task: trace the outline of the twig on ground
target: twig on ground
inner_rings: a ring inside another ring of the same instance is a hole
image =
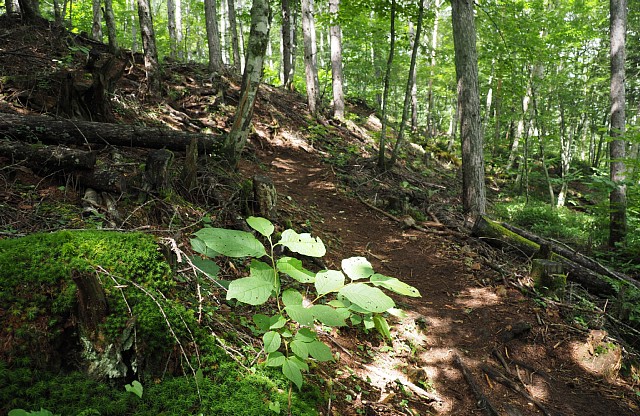
[[[480,387],[469,370],[457,354],[454,357],[454,362],[460,369],[467,382],[471,388],[475,397],[477,401],[478,406],[484,410],[488,416],[499,416],[499,414],[486,396],[482,391]]]

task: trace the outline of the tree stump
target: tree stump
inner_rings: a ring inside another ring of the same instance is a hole
[[[147,158],[145,170],[145,176],[147,181],[148,189],[149,191],[165,192],[171,190],[170,177],[170,172],[172,164],[175,155],[169,150],[165,149],[159,149],[150,152]]]
[[[532,263],[531,276],[534,281],[535,288],[547,296],[555,296],[561,298],[565,290],[567,278],[566,274],[564,274],[563,265],[559,262],[543,259],[533,259]]]
[[[272,180],[268,177],[263,175],[254,175],[253,180],[254,214],[268,219],[274,221],[277,219],[277,192]]]

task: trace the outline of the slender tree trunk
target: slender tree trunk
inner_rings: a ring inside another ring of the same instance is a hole
[[[224,150],[232,164],[236,164],[247,141],[250,126],[257,93],[262,78],[264,57],[269,41],[269,32],[271,20],[271,14],[269,0],[253,0],[251,12],[251,26],[247,51],[245,68],[239,101],[230,131],[223,144]]]
[[[382,119],[379,144],[379,149],[377,166],[379,170],[386,170],[386,164],[385,156],[386,146],[387,114],[391,69],[394,57],[395,41],[395,23],[396,1],[392,0],[391,6],[390,29],[389,51],[384,78],[384,82],[382,102]]]
[[[57,25],[62,25],[63,17],[60,5],[60,1],[59,0],[55,0],[53,1],[54,11],[54,20],[56,24]],[[6,14],[7,12],[7,15],[13,14],[12,13],[13,3],[12,5],[13,0],[5,0]]]
[[[92,0],[92,9],[93,13],[92,28],[92,39],[101,43],[102,39],[102,32],[101,23],[102,19],[101,10],[101,4],[100,0]]]
[[[480,102],[479,97],[475,23],[474,18],[474,0],[451,0],[455,61],[458,89],[458,102],[460,103],[462,155],[462,166],[463,186],[462,195],[463,209],[468,220],[474,220],[478,216],[484,214],[486,210],[486,199],[483,150],[483,138],[481,134],[480,115]]]
[[[312,115],[316,116],[319,104],[319,86],[317,64],[317,51],[314,12],[314,0],[302,0],[302,24],[303,32],[304,54],[306,81],[307,98],[309,109]]]
[[[436,57],[436,52],[438,45],[438,39],[439,21],[440,15],[439,10],[442,5],[444,0],[435,0],[435,14],[432,32],[431,34],[430,67],[430,75],[428,83],[427,102],[427,136],[432,137],[436,134],[435,123],[435,113],[433,85],[433,81],[435,77],[435,69],[437,64]],[[458,128],[454,128],[453,137]]]
[[[136,20],[133,13],[131,16],[131,29],[132,49],[133,54],[138,52],[138,39],[137,28],[139,24]],[[127,0],[128,9],[135,12],[136,8],[136,4],[134,0]]]
[[[39,16],[39,9],[36,4],[33,3],[29,0],[18,0],[19,10],[21,15],[24,20],[32,20]]]
[[[182,0],[175,0],[175,23],[177,55],[177,57],[180,61],[184,59],[183,31],[182,18]]]
[[[221,72],[223,67],[220,39],[220,34],[218,28],[216,5],[216,0],[205,0],[205,10],[206,28],[208,44],[209,64],[208,69],[213,72]]]
[[[295,52],[296,24],[295,13],[291,6],[291,0],[281,0],[282,23],[281,32],[282,33],[283,63],[283,76],[282,81],[285,89],[291,90],[293,86],[293,80],[295,69]]]
[[[345,105],[343,91],[342,55],[342,36],[340,23],[338,23],[339,15],[340,0],[330,0],[329,5],[331,18],[335,20],[330,27],[331,47],[332,80],[333,94],[333,115],[335,119],[342,120],[344,116]]]
[[[177,46],[176,23],[176,5],[175,0],[167,0],[167,23],[169,35],[170,57],[175,59],[177,55]]]
[[[626,188],[624,184],[625,176],[625,165],[624,161],[626,144],[624,139],[625,129],[625,41],[627,21],[627,0],[610,0],[610,39],[611,51],[610,55],[611,69],[611,137],[615,139],[609,143],[610,159],[610,180],[617,185],[610,193],[610,213],[609,246],[613,248],[618,243],[622,242],[626,235]]]
[[[105,8],[104,10],[105,14],[105,19],[107,30],[109,50],[114,55],[118,53],[118,48],[116,26],[115,16],[114,14],[112,0],[104,0]]]
[[[420,1],[418,20],[414,38],[413,47],[410,63],[409,73],[407,81],[402,117],[396,142],[391,157],[391,166],[395,163],[403,139],[403,135],[407,121],[411,99],[411,92],[414,86],[415,71],[419,42],[421,35],[424,11],[424,0]]]
[[[411,84],[412,84],[411,91],[411,101],[410,105],[411,109],[411,130],[413,133],[417,132],[418,126],[418,98],[417,91],[418,93],[417,84],[417,72],[415,69],[412,73],[412,77]],[[410,35],[413,39],[413,43],[422,41],[414,32],[412,35],[414,25],[410,24]]]
[[[233,65],[234,72],[238,73],[241,67],[240,48],[239,49],[238,31],[236,21],[235,3],[234,0],[228,0],[228,4],[229,24],[232,47]]]
[[[158,56],[156,44],[155,34],[149,0],[137,0],[138,8],[138,12],[144,55],[146,75],[149,91],[159,91],[160,87]]]

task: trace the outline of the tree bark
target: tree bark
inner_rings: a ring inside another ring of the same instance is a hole
[[[205,10],[206,28],[208,44],[209,69],[210,71],[220,73],[223,67],[221,46],[220,41],[220,33],[218,28],[216,4],[216,0],[205,0]]]
[[[175,60],[177,56],[177,44],[178,46],[176,31],[176,5],[175,0],[167,0],[167,24],[169,36],[170,57]]]
[[[625,176],[625,165],[624,161],[626,144],[624,139],[625,127],[625,41],[627,21],[627,0],[610,0],[610,36],[611,52],[610,56],[611,68],[611,137],[615,139],[609,143],[610,155],[610,180],[617,185],[610,193],[610,211],[609,244],[612,248],[624,240],[626,233],[626,188],[624,184]]]
[[[118,53],[118,49],[117,36],[115,16],[114,14],[112,0],[104,0],[105,6],[105,20],[107,28],[108,42],[109,46],[109,50],[112,54],[117,55]]]
[[[392,154],[390,163],[392,167],[395,162],[402,143],[404,132],[409,114],[409,108],[411,101],[412,95],[411,93],[414,87],[415,74],[416,70],[416,63],[422,28],[424,9],[425,8],[423,0],[420,1],[418,20],[414,37],[413,46],[405,94],[402,117],[395,145]]]
[[[233,68],[236,73],[239,73],[241,69],[241,62],[239,42],[238,31],[236,22],[237,20],[235,9],[235,0],[228,0],[228,4],[229,26],[231,38],[232,48],[233,64]]]
[[[319,86],[317,64],[317,51],[314,12],[314,0],[302,0],[302,21],[303,35],[306,82],[307,100],[310,113],[315,116],[318,110],[319,102]]]
[[[269,34],[271,19],[271,12],[268,0],[254,0],[251,11],[251,26],[247,51],[245,68],[239,101],[230,131],[223,144],[223,150],[231,164],[236,164],[247,141],[256,98],[262,77],[264,58],[269,40]]]
[[[202,152],[217,152],[220,148],[220,140],[212,135],[189,133],[167,129],[116,124],[112,124],[73,120],[58,119],[50,117],[32,115],[26,116],[1,113],[0,118],[0,138],[18,139],[27,142],[35,140],[47,143],[70,145],[108,145],[128,147],[165,148],[183,152],[194,137],[198,140],[198,149]]]
[[[146,76],[149,90],[152,91],[157,91],[160,89],[159,66],[154,27],[149,0],[137,0],[139,21],[141,31],[144,54]]]
[[[385,156],[386,146],[387,114],[389,90],[391,67],[393,63],[395,43],[395,23],[396,1],[392,0],[391,5],[390,30],[390,36],[389,51],[384,78],[384,82],[382,102],[382,125],[380,134],[378,160],[377,165],[379,170],[386,170],[386,161]]]
[[[486,199],[483,148],[483,140],[480,127],[480,107],[478,85],[478,74],[474,12],[474,0],[451,0],[456,73],[458,86],[458,99],[460,107],[463,188],[462,192],[463,210],[469,221],[486,212]]]
[[[344,115],[345,107],[343,89],[342,54],[342,35],[341,26],[338,21],[339,17],[340,0],[330,0],[329,5],[329,10],[333,21],[330,27],[330,34],[332,77],[333,103],[333,118],[340,120],[344,119]]]
[[[282,24],[281,31],[282,35],[283,61],[283,85],[285,89],[291,90],[295,68],[295,53],[294,49],[296,32],[295,15],[292,10],[290,0],[281,0]]]
[[[92,39],[98,42],[102,42],[102,35],[103,37],[101,23],[102,19],[101,10],[101,4],[100,0],[92,0],[92,10],[93,14],[92,27]]]
[[[0,155],[12,158],[13,161],[28,160],[30,166],[42,168],[47,170],[60,169],[90,169],[94,167],[96,162],[96,152],[79,150],[62,146],[32,145],[11,140],[0,140]]]

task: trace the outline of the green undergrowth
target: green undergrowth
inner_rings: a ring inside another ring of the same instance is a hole
[[[156,238],[144,234],[84,230],[37,234],[21,238],[0,240],[0,415],[12,409],[36,410],[43,408],[60,415],[124,415],[189,415],[267,415],[288,407],[288,381],[282,374],[263,367],[243,368],[216,345],[216,340],[196,319],[193,306],[196,297],[193,282],[177,279],[159,251]],[[104,290],[108,306],[106,318],[92,334],[82,328],[78,302],[78,292],[74,278],[95,276]],[[313,414],[318,392],[312,385],[290,396],[293,414]],[[145,394],[140,398],[126,392],[122,386],[134,378],[143,383]]]
[[[82,373],[56,374],[26,368],[11,369],[0,363],[0,412],[5,415],[9,409],[21,408],[26,410],[47,409],[54,414],[67,416],[90,415],[112,416],[129,415],[195,415],[248,416],[275,415],[274,409],[287,407],[286,384],[269,374],[258,371],[247,374],[240,370],[234,362],[226,360],[221,362],[216,371],[199,381],[200,397],[194,379],[186,376],[170,376],[160,380],[143,380],[144,394],[140,398],[128,392],[118,383],[92,380]],[[313,405],[317,400],[317,392],[310,389],[300,394],[294,394],[292,400],[292,415],[316,415]]]

